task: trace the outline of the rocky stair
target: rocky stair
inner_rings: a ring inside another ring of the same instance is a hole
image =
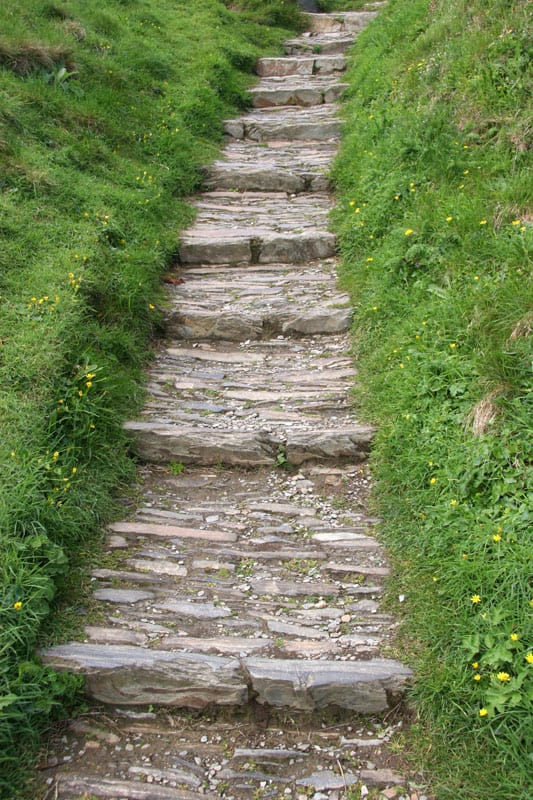
[[[341,799],[352,786],[367,784],[385,789],[389,798],[405,780],[391,769],[385,746],[395,726],[382,720],[400,703],[411,672],[388,652],[395,621],[379,607],[388,568],[365,505],[370,481],[365,461],[373,430],[355,419],[349,393],[356,374],[349,352],[350,306],[335,282],[335,237],[326,228],[331,201],[325,189],[338,123],[333,101],[344,84],[330,79],[345,67],[342,55],[307,55],[306,44],[343,49],[373,14],[348,14],[309,16],[311,32],[286,48],[303,56],[260,60],[256,105],[275,104],[273,82],[287,82],[290,107],[260,109],[227,124],[228,142],[223,158],[205,171],[209,190],[196,199],[197,219],[181,239],[176,274],[169,288],[166,342],[161,346],[149,375],[147,403],[141,417],[124,426],[141,461],[137,508],[125,519],[108,526],[106,558],[93,573],[95,607],[85,629],[85,640],[56,646],[41,654],[46,664],[83,675],[87,694],[103,706],[76,720],[51,747],[42,769],[55,798],[128,798],[142,800],[188,800],[192,797]],[[317,722],[325,714],[343,717],[332,729]]]

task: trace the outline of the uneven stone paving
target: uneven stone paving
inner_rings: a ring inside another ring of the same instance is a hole
[[[335,237],[326,228],[330,208],[326,172],[335,151],[338,123],[333,102],[342,90],[343,51],[374,14],[363,12],[308,16],[311,32],[287,44],[288,57],[262,59],[257,67],[263,81],[251,92],[256,111],[226,125],[229,140],[222,159],[206,170],[207,192],[196,200],[198,215],[180,243],[180,266],[169,292],[166,340],[149,375],[149,398],[141,418],[125,425],[141,460],[138,507],[124,520],[109,525],[106,560],[93,574],[95,607],[82,641],[59,645],[42,654],[47,664],[82,674],[94,706],[53,741],[41,765],[46,797],[175,800],[203,797],[338,800],[378,793],[397,798],[409,787],[386,746],[402,723],[396,715],[411,671],[390,655],[395,621],[378,606],[388,568],[366,509],[369,479],[365,462],[373,431],[355,419],[349,396],[356,374],[349,352],[350,307],[335,281]]]

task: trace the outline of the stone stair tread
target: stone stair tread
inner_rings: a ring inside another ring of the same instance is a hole
[[[272,77],[292,75],[304,76],[317,75],[333,75],[344,72],[346,68],[346,59],[343,55],[329,56],[313,55],[309,57],[279,57],[263,58],[259,59],[256,69],[257,74],[263,77]]]
[[[285,77],[264,79],[259,86],[249,90],[253,107],[260,109],[264,108],[293,106],[310,107],[333,103],[340,98],[343,93],[348,87],[348,83],[321,77],[314,77],[298,81]]]
[[[344,53],[353,45],[355,37],[352,33],[344,33],[342,36],[335,32],[315,33],[310,33],[297,37],[291,38],[285,42],[285,51],[289,56],[306,55],[304,56],[321,55],[340,55]]]
[[[203,708],[210,704],[238,706],[248,702],[250,692],[260,704],[309,711],[331,705],[364,713],[378,713],[389,708],[389,696],[402,691],[411,674],[410,670],[392,659],[374,658],[364,661],[345,661],[265,658],[254,656],[236,658],[161,650],[153,650],[131,645],[98,644],[73,642],[51,648],[41,655],[45,663],[60,671],[65,669],[83,675],[92,696],[104,703],[126,705],[148,705],[154,702],[168,706]]]
[[[251,467],[277,464],[280,452],[284,454],[289,463],[296,466],[310,460],[321,462],[328,461],[358,461],[365,457],[372,440],[373,429],[368,426],[353,424],[331,428],[321,427],[313,418],[306,429],[281,428],[278,420],[278,431],[270,433],[260,430],[219,429],[211,427],[176,425],[156,421],[132,421],[125,424],[124,429],[129,435],[140,458],[149,462],[166,464],[172,461],[178,461],[184,464],[224,464]]]
[[[357,33],[364,29],[378,14],[374,11],[339,11],[330,14],[324,13],[310,13],[306,14],[306,25],[307,29],[311,34],[316,33],[334,33],[336,34],[344,32]]]

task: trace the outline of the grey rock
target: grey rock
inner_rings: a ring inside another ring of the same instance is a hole
[[[41,654],[44,663],[59,671],[69,671],[84,675],[87,693],[100,702],[118,705],[147,705],[154,704],[193,708],[203,708],[212,703],[219,705],[241,705],[247,703],[248,691],[238,660],[200,654],[166,652],[130,646],[71,643],[51,648]]]
[[[98,776],[60,775],[58,779],[58,789],[60,798],[78,798],[83,795],[106,800],[198,800],[198,793],[154,784],[145,784],[140,782],[104,779]],[[206,800],[216,800],[216,796],[205,792],[202,796]]]
[[[104,589],[97,589],[94,593],[95,598],[104,601],[111,603],[126,604],[131,604],[151,599],[155,596],[153,593],[148,591],[129,589],[106,588]]]
[[[402,690],[412,672],[397,661],[376,659],[363,662],[314,661],[308,662],[284,660],[271,661],[265,658],[243,658],[243,663],[249,674],[252,690],[256,694],[258,702],[274,706],[311,711],[331,705],[351,709],[360,713],[379,713],[388,707],[387,693]]]
[[[309,786],[313,788],[317,791],[323,791],[344,788],[358,783],[359,777],[353,773],[345,772],[341,775],[330,770],[321,770],[296,781],[296,785],[303,786]]]

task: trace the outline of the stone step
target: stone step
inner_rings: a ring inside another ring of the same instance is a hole
[[[302,108],[289,106],[272,109],[261,109],[240,117],[236,120],[227,120],[224,125],[225,133],[230,137],[237,140],[246,139],[259,142],[271,142],[276,140],[325,142],[338,141],[342,123],[337,119],[335,106],[331,104],[324,104],[316,107]]]
[[[257,74],[262,77],[280,77],[292,75],[304,76],[321,75],[336,75],[346,70],[346,60],[343,55],[331,56],[290,57],[264,58],[259,59],[256,69]]]
[[[215,275],[210,267],[187,268],[178,272],[180,283],[173,285],[169,293],[172,303],[165,313],[167,335],[178,339],[242,341],[262,339],[271,339],[275,336],[287,336],[334,335],[348,331],[351,325],[352,313],[347,296],[337,289],[332,262],[309,263],[305,268],[276,264],[266,266],[230,267],[219,268]],[[289,347],[279,339],[277,347]],[[324,341],[324,350],[330,345]],[[269,348],[276,347],[275,341]]]
[[[264,719],[260,728],[252,716],[229,721],[211,712],[195,715],[170,708],[162,714],[127,709],[114,713],[108,708],[99,712],[93,710],[89,718],[68,721],[51,743],[38,772],[46,777],[49,795],[63,800],[83,797],[100,798],[129,798],[133,800],[192,800],[202,796],[208,800],[225,796],[240,800],[252,797],[326,797],[337,800],[358,783],[381,788],[407,786],[407,779],[387,767],[387,744],[397,731],[396,726],[369,719],[358,723],[348,711],[345,722],[336,721],[334,728],[319,725],[302,727],[300,719],[278,719],[274,712]]]
[[[331,33],[314,34],[310,33],[285,41],[284,49],[288,56],[296,56],[300,55],[309,56],[342,55],[354,44],[354,36],[351,32],[341,35],[335,32]]]
[[[306,14],[306,26],[309,33],[314,34],[339,34],[347,32],[353,34],[357,34],[366,27],[377,16],[377,12],[373,11],[357,11],[355,12],[336,12],[332,14],[321,13],[311,14]]]
[[[386,659],[373,659],[363,662],[345,662],[326,660],[265,659],[257,656],[247,656],[239,659],[162,650],[150,650],[136,646],[72,642],[54,647],[42,654],[43,662],[57,671],[67,671],[84,676],[86,692],[97,701],[110,705],[127,706],[158,705],[201,709],[210,705],[243,706],[252,700],[267,707],[312,711],[331,706],[352,710],[358,713],[375,714],[387,710],[404,691],[411,672],[397,661]]]
[[[284,192],[295,194],[301,192],[327,192],[329,187],[327,173],[336,153],[336,147],[330,143],[294,142],[272,142],[267,145],[250,142],[235,141],[227,144],[223,151],[223,158],[204,168],[207,189],[239,191]]]
[[[354,424],[328,428],[319,427],[314,419],[307,430],[290,430],[268,433],[261,430],[222,430],[208,427],[176,425],[155,421],[129,421],[123,426],[131,439],[134,450],[143,461],[158,464],[177,462],[192,465],[216,465],[239,466],[249,468],[287,463],[297,466],[309,461],[318,463],[360,461],[366,457],[372,440],[373,430],[367,426]]]
[[[305,81],[301,78],[297,81],[293,79],[278,77],[263,80],[259,86],[250,90],[253,106],[258,109],[282,106],[299,106],[306,107],[332,103],[338,100],[346,89],[348,84],[326,78],[310,78]]]
[[[194,202],[197,213],[194,224],[182,234],[179,249],[180,264],[235,264],[302,263],[333,256],[336,249],[336,236],[327,230],[327,218],[332,206],[330,198],[323,194],[289,197],[284,193],[262,193],[208,192]]]

